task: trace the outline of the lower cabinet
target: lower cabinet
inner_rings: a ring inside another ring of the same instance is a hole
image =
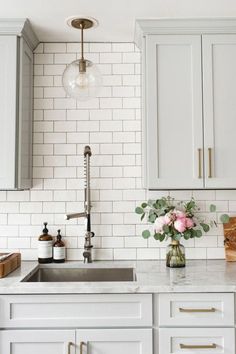
[[[0,331],[0,353],[3,354],[122,354],[152,354],[152,329],[79,329],[75,330],[4,330]]]
[[[75,348],[69,344],[71,343],[75,343],[75,339],[76,335],[75,330],[2,330],[0,333],[0,353],[3,354],[68,354],[75,354]]]
[[[210,353],[221,354],[235,354],[235,347],[234,328],[170,328],[166,329],[162,328],[159,331],[159,353],[162,354],[200,354],[204,353],[206,354]]]

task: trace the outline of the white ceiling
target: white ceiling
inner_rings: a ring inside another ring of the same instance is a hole
[[[0,0],[0,18],[22,18],[26,17],[30,20],[37,35],[40,41],[47,42],[79,41],[79,35],[78,31],[70,28],[65,24],[65,19],[70,16],[77,15],[86,15],[96,18],[99,22],[99,27],[86,31],[85,40],[101,42],[106,41],[133,41],[134,35],[134,27],[135,19],[140,18],[150,18],[167,17],[171,18],[196,17],[236,17],[236,0],[116,0],[37,0]]]

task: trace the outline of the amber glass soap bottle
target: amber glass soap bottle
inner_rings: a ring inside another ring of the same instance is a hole
[[[52,254],[53,238],[52,236],[48,234],[47,224],[45,221],[44,226],[44,227],[42,235],[39,236],[38,243],[38,262],[41,263],[52,263],[53,259]]]
[[[65,262],[65,245],[63,241],[62,242],[61,230],[58,230],[57,238],[53,246],[53,262],[57,263],[61,263]]]

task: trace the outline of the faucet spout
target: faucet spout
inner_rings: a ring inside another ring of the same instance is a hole
[[[66,214],[65,216],[65,220],[69,220],[75,218],[87,217],[87,213],[86,212],[82,212],[80,213]]]
[[[86,263],[92,263],[92,250],[93,246],[91,242],[91,238],[94,237],[94,232],[91,231],[91,218],[90,211],[91,213],[90,192],[90,158],[92,154],[91,150],[89,146],[85,146],[84,151],[84,173],[85,177],[84,184],[84,212],[79,213],[67,214],[65,215],[65,219],[68,220],[75,218],[79,218],[83,217],[86,218],[86,230],[85,237],[84,250],[83,255],[85,264]]]

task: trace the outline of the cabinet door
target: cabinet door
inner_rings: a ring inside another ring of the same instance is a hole
[[[68,354],[75,354],[75,330],[17,330],[5,331],[0,331],[0,353],[3,354]]]
[[[20,83],[19,92],[20,95],[19,100],[19,113],[18,136],[19,143],[18,146],[18,176],[17,187],[23,189],[30,188],[32,179],[32,111],[33,89],[33,54],[31,50],[23,38],[20,38],[20,60],[19,85]]]
[[[236,188],[236,166],[235,162],[236,146],[235,132],[236,132],[236,42],[236,35],[203,35],[203,91],[204,123],[205,160],[206,168],[205,170],[206,188]]]
[[[16,166],[16,126],[17,94],[16,90],[17,86],[17,36],[0,36],[0,114],[0,122],[1,126],[0,133],[0,189],[11,189],[15,188]]]
[[[145,125],[144,129],[145,135],[144,142],[146,173],[146,187],[150,189],[172,189],[203,188],[202,155],[203,144],[202,121],[202,92],[201,69],[201,36],[197,35],[148,35],[146,41],[146,54],[144,68],[146,72],[144,85],[145,97],[144,117]]]
[[[76,330],[76,339],[77,347],[81,347],[81,354],[122,354],[152,354],[152,329],[103,329],[99,330],[95,329]]]

